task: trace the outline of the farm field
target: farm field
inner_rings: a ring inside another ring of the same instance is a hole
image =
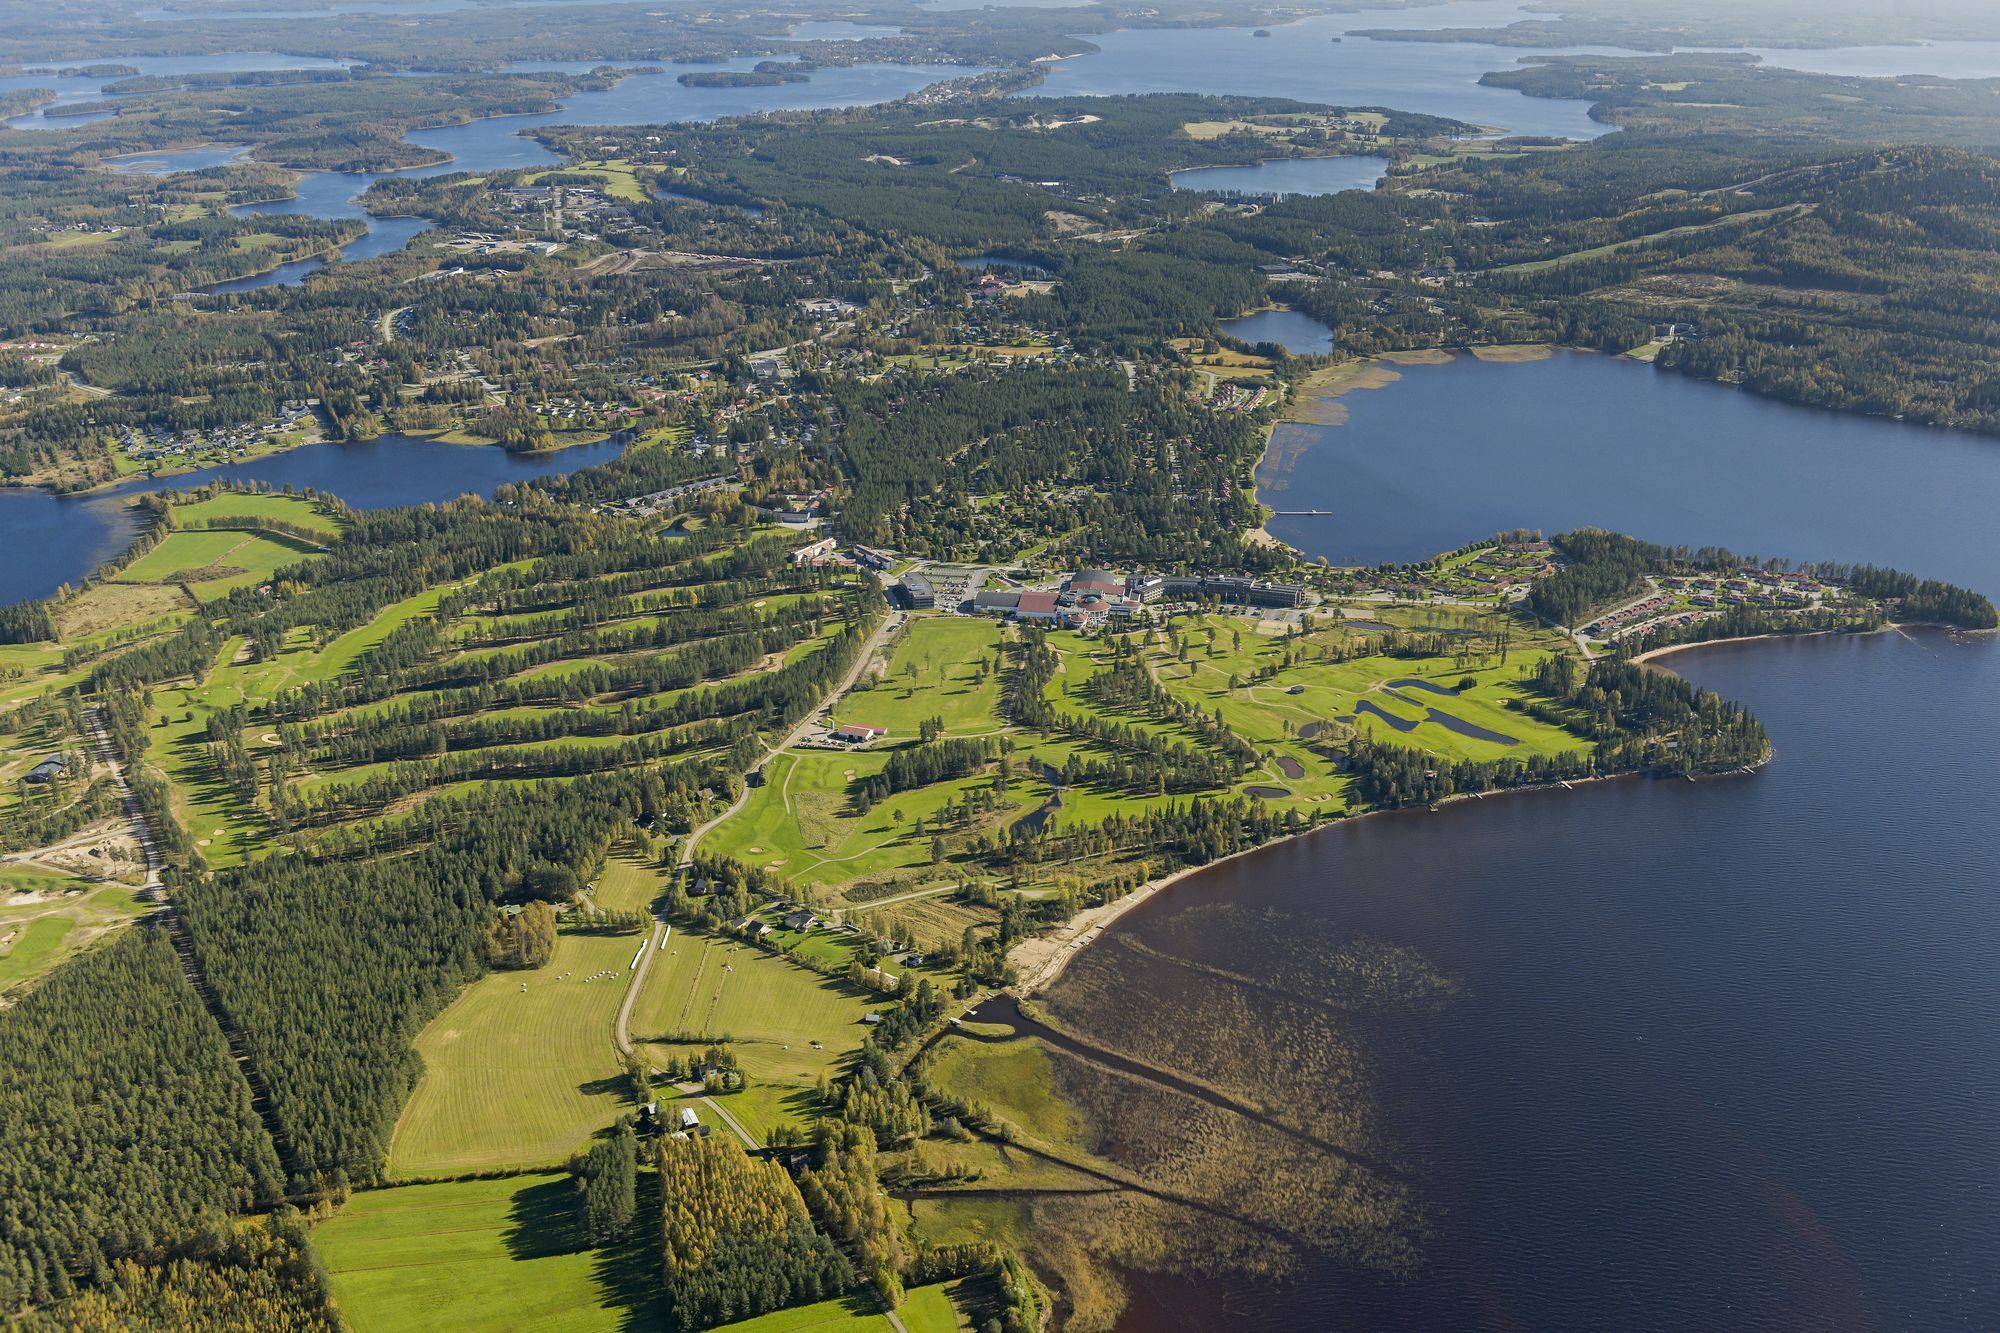
[[[663,1326],[663,1311],[648,1305],[648,1293],[657,1291],[658,1241],[653,1227],[635,1226],[633,1240],[609,1253],[588,1249],[571,1240],[571,1181],[565,1173],[396,1187],[356,1194],[314,1233],[343,1317],[355,1333],[494,1333],[531,1328],[556,1333],[608,1333],[612,1330]],[[641,1217],[657,1210],[657,1180],[648,1173],[641,1178]]]
[[[658,1214],[657,1176],[641,1172],[638,1219],[632,1239],[611,1250],[585,1249],[566,1239],[571,1235],[571,1183],[565,1173],[399,1187],[358,1193],[314,1232],[341,1314],[355,1333],[495,1333],[531,1329],[553,1333],[596,1333],[665,1327],[665,1311],[649,1299],[658,1289],[658,1234],[647,1222]],[[731,1333],[891,1333],[892,1326],[869,1295],[859,1293],[723,1326]],[[910,1290],[900,1316],[909,1333],[953,1333],[960,1325],[944,1284]]]
[[[561,1163],[595,1132],[632,1110],[612,1040],[612,1025],[624,992],[628,966],[644,935],[559,935],[550,963],[532,971],[495,971],[470,986],[420,1033],[415,1044],[426,1070],[406,1105],[389,1147],[390,1176],[432,1176]]]
[[[228,490],[222,490],[202,499],[175,505],[175,518],[183,529],[198,528],[223,520],[272,520],[335,537],[343,530],[340,521],[316,507],[311,501],[297,496]]]
[[[709,1036],[726,1037],[750,1080],[747,1090],[721,1099],[731,1114],[759,1139],[781,1123],[807,1124],[820,1076],[833,1076],[847,1054],[861,1043],[862,1015],[874,1006],[848,982],[826,977],[750,945],[675,927],[664,950],[655,957],[632,1015],[633,1036],[659,1065],[672,1054],[697,1054]],[[656,1040],[663,1037],[694,1037],[696,1042]]]
[[[207,601],[240,587],[267,580],[278,569],[312,556],[311,548],[299,542],[238,530],[176,530],[118,574],[116,582],[131,584],[186,583],[199,598]]]

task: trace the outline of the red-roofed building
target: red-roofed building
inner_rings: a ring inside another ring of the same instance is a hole
[[[1017,618],[1024,620],[1053,620],[1057,618],[1059,607],[1059,594],[1052,592],[1037,591],[1022,593],[1015,611]]]

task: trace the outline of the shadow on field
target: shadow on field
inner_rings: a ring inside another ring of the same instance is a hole
[[[572,1188],[568,1177],[519,1189],[514,1195],[509,1215],[509,1225],[502,1238],[511,1257],[517,1260],[528,1260],[572,1253],[587,1248],[577,1238]]]
[[[642,1169],[637,1176],[636,1207],[632,1229],[626,1241],[599,1251],[592,1276],[604,1292],[606,1304],[620,1311],[619,1328],[637,1333],[641,1330],[662,1330],[672,1327],[664,1295],[660,1221],[662,1205],[658,1172]]]

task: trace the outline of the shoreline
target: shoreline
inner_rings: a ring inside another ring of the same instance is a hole
[[[1866,631],[1829,629],[1789,633],[1770,632],[1665,645],[1630,658],[1633,663],[1642,664],[1677,653],[1695,649],[1778,640],[1804,640],[1837,637],[1867,638],[1889,633],[1901,633],[1913,630],[1926,630],[1965,635],[1987,635],[2000,634],[1996,629],[1969,629],[1959,626],[1917,621],[1909,622],[1887,621],[1875,629]]]
[[[1021,968],[1020,980],[1003,989],[1023,999],[1033,998],[1055,982],[1072,962],[1127,914],[1166,889],[1231,862],[1359,820],[1417,811],[1415,806],[1366,810],[1326,821],[1199,866],[1186,867],[1143,884],[1113,902],[1083,910],[1048,935],[1023,940],[1009,952],[1008,962]],[[1433,814],[1458,803],[1648,777],[1642,772],[1620,772],[1483,792],[1460,792],[1431,807]],[[1664,646],[1632,660],[1639,662],[1681,651],[1765,640],[1823,638],[1845,632],[1829,630],[1797,635],[1766,634]],[[1741,770],[1687,777],[1690,782],[1751,775],[1769,765],[1775,754],[1775,745],[1763,758]],[[1951,628],[1891,622],[1868,634],[1919,628]],[[1960,632],[2000,634],[2000,630]]]
[[[1412,806],[1366,810],[1332,819],[1198,866],[1187,867],[1143,884],[1113,902],[1083,910],[1050,934],[1024,940],[1009,951],[1008,962],[1022,967],[1019,981],[1002,989],[1022,999],[1033,998],[1055,982],[1072,962],[1128,913],[1165,890],[1231,862],[1353,822],[1392,815],[1414,813],[1426,807]],[[1649,774],[1634,771],[1598,775],[1482,792],[1459,792],[1428,808],[1432,814],[1459,803],[1642,778]],[[1775,748],[1755,764],[1721,774],[1688,775],[1689,782],[1748,775],[1770,764]]]
[[[1358,820],[1414,811],[1417,807],[1368,810],[1336,818],[1198,866],[1186,867],[1141,885],[1116,901],[1083,910],[1048,935],[1027,938],[1010,950],[1008,962],[1021,968],[1021,979],[1004,989],[1023,999],[1034,998],[1057,980],[1070,964],[1123,917],[1164,890],[1230,862]],[[1641,772],[1621,772],[1486,792],[1455,794],[1438,803],[1433,812],[1456,803],[1645,777]],[[1826,630],[1797,634],[1763,634],[1668,645],[1631,659],[1638,663],[1689,650],[1772,640],[1817,639],[1856,633],[1852,631]],[[1966,630],[1917,622],[1890,622],[1856,637],[1921,628],[1972,634],[2000,634],[2000,630]],[[1768,766],[1775,754],[1775,747],[1759,761],[1744,767],[1752,774]],[[1693,781],[1748,775],[1739,770],[1688,778]]]

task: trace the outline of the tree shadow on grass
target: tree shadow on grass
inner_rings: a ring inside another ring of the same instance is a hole
[[[509,1225],[502,1238],[511,1257],[518,1261],[575,1253],[587,1248],[577,1237],[572,1186],[567,1176],[519,1189],[513,1197],[509,1213]]]
[[[598,1251],[592,1274],[607,1306],[619,1312],[619,1328],[633,1333],[674,1328],[664,1293],[660,1227],[662,1200],[658,1172],[641,1169],[636,1181],[636,1206],[632,1228],[626,1240]]]

